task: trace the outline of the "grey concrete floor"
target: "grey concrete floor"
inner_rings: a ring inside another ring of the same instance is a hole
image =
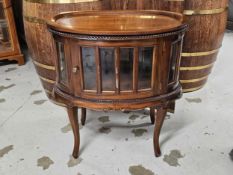
[[[65,109],[52,104],[46,97],[31,61],[23,66],[9,65],[0,67],[0,175],[129,175],[224,175],[233,175],[233,161],[230,157],[230,153],[233,147],[233,33],[227,32],[215,67],[207,85],[201,90],[197,92],[186,94],[177,103],[176,113],[167,115],[161,135],[161,144],[163,155],[159,158],[154,158],[152,141],[153,129],[146,111],[141,111],[128,113],[112,112],[107,113],[91,111],[87,111],[87,125],[81,129],[81,154],[79,159],[75,160],[70,157],[73,144],[73,137]]]

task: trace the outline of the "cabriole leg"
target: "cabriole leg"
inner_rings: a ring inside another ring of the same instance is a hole
[[[86,120],[86,108],[81,108],[81,123],[84,127]]]
[[[154,124],[155,120],[155,108],[153,107],[150,108],[150,113],[151,123]]]
[[[169,101],[167,112],[169,112],[174,114],[175,112],[175,101],[171,101],[170,103]]]
[[[79,126],[78,117],[77,108],[75,107],[67,107],[67,110],[69,118],[72,128],[74,136],[74,141],[73,156],[74,158],[78,158],[79,154],[80,141]]]
[[[154,140],[153,138],[154,144],[154,152],[156,157],[158,157],[162,154],[161,153],[159,142],[159,138],[161,129],[163,125],[164,120],[167,112],[167,107],[165,108],[166,107],[162,107],[157,110],[157,114],[155,123],[154,134]]]

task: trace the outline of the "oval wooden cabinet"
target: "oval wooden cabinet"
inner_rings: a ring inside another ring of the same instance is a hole
[[[46,20],[50,19],[57,14],[65,11],[86,10],[99,10],[108,9],[107,5],[108,4],[101,0],[24,0],[23,5],[24,24],[25,28],[26,39],[28,46],[30,52],[35,66],[46,93],[49,98],[56,103],[63,106],[65,105],[52,98],[51,93],[56,79],[54,62],[55,60],[54,56],[55,54],[51,46],[52,40],[51,34],[47,30],[46,24]]]
[[[77,159],[79,150],[79,134],[77,114],[77,108],[100,110],[136,110],[143,109],[147,107],[151,108],[151,120],[153,124],[156,119],[155,125],[154,140],[154,149],[156,157],[161,154],[159,146],[159,134],[170,103],[181,97],[182,89],[179,80],[179,65],[184,33],[187,29],[187,25],[183,23],[183,16],[179,13],[152,10],[154,11],[126,11],[70,12],[55,16],[51,22],[49,22],[48,27],[54,38],[54,48],[57,52],[56,65],[56,69],[57,77],[54,89],[54,95],[56,99],[61,99],[67,106],[69,118],[74,131],[75,141],[73,156]],[[85,124],[85,119],[81,119],[82,123]],[[157,116],[155,117],[155,109],[157,109]]]

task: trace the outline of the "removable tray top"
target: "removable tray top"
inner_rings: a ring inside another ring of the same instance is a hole
[[[58,31],[69,33],[81,34],[88,35],[135,35],[158,34],[177,30],[187,27],[183,22],[183,18],[182,14],[172,12],[164,11],[159,11],[153,10],[155,11],[87,11],[77,12],[79,11],[62,13],[55,16],[52,20],[47,22],[48,23],[48,27]]]

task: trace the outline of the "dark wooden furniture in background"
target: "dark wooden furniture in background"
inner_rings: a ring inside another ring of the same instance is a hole
[[[77,115],[77,107],[82,108],[82,124],[85,124],[86,108],[97,110],[136,110],[151,107],[151,121],[154,123],[155,114],[154,110],[157,109],[157,114],[154,133],[154,149],[156,157],[160,155],[159,138],[160,131],[167,111],[168,106],[181,96],[182,90],[179,81],[179,68],[183,38],[187,25],[182,23],[182,14],[162,11],[98,11],[96,12],[71,12],[61,14],[56,16],[49,22],[48,27],[55,40],[53,49],[57,51],[56,64],[56,70],[57,80],[54,89],[54,93],[55,99],[59,99],[66,104],[75,139],[73,155],[77,159],[79,151],[79,127]]]
[[[229,12],[227,25],[227,29],[232,30],[233,30],[233,0],[230,0],[229,3]]]
[[[16,31],[14,18],[12,10],[11,1],[9,0],[0,0],[0,60],[16,60],[20,66],[24,64],[24,59],[22,54],[20,48],[17,36],[17,32]]]
[[[15,22],[18,35],[19,41],[21,48],[26,48],[26,43],[24,27],[23,22],[23,0],[12,0],[13,13],[14,13]],[[21,50],[24,52],[24,49]]]

